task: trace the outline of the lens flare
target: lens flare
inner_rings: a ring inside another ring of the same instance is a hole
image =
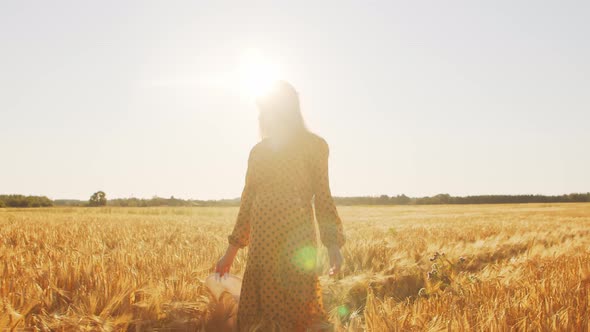
[[[251,98],[253,99],[264,96],[271,90],[273,83],[281,78],[281,70],[278,65],[267,58],[258,50],[253,49],[246,52],[241,62],[240,78],[243,91]]]
[[[304,271],[309,272],[313,271],[316,267],[317,259],[317,251],[315,247],[311,246],[306,246],[297,250],[294,255],[293,260],[293,264],[295,265]]]
[[[337,308],[337,312],[340,317],[344,317],[348,315],[350,312],[350,311],[346,305],[342,305]]]

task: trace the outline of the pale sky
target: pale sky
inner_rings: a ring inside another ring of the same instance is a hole
[[[234,198],[241,194],[249,149],[258,141],[257,109],[238,87],[236,74],[246,51],[256,49],[282,68],[283,78],[291,82],[300,93],[302,108],[309,128],[325,138],[330,146],[330,178],[334,196],[401,194],[420,196],[448,193],[452,195],[487,194],[556,194],[590,191],[590,1],[371,1],[46,1],[4,0],[0,1],[0,194],[15,193],[86,199],[96,190],[104,190],[108,197],[174,197],[200,199]]]

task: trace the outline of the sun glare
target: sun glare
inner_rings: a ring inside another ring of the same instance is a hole
[[[243,92],[253,99],[264,95],[269,92],[273,82],[280,79],[281,71],[279,66],[268,59],[258,50],[250,50],[244,55],[241,63],[240,78]]]

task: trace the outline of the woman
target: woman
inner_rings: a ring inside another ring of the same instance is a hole
[[[288,331],[320,330],[330,327],[323,305],[316,264],[317,242],[314,212],[318,223],[321,242],[328,248],[331,268],[330,275],[339,273],[342,262],[340,249],[345,241],[341,221],[331,195],[328,174],[328,146],[325,140],[306,129],[300,109],[298,94],[288,82],[278,81],[267,96],[256,99],[259,110],[259,123],[262,140],[250,150],[244,189],[241,198],[241,205],[233,231],[228,237],[229,245],[225,254],[217,263],[216,272],[222,276],[229,271],[239,248],[249,245],[248,255],[238,310],[237,326],[240,331],[249,331],[257,328],[261,331],[275,330]]]

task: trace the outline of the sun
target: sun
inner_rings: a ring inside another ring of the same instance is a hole
[[[280,79],[282,74],[281,69],[278,65],[267,58],[257,49],[251,49],[246,52],[242,58],[240,66],[240,74],[241,90],[250,98],[255,99],[263,96],[269,92],[273,83]]]

